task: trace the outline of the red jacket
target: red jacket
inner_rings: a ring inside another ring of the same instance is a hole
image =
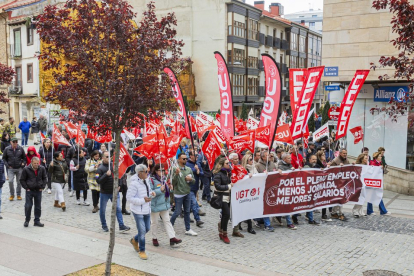
[[[376,160],[371,160],[369,163],[369,165],[374,166],[382,166],[382,162],[380,162]]]
[[[300,167],[304,167],[303,159],[302,155],[298,153],[297,155],[294,153],[292,153],[291,156],[291,165],[296,169],[298,169]],[[297,157],[299,157],[299,162],[297,158]]]
[[[28,165],[32,164],[31,163],[32,158],[36,156],[37,157],[40,159],[40,156],[38,152],[37,154],[36,148],[33,146],[29,146],[27,152],[26,156],[27,164]],[[35,153],[32,155],[28,152],[32,151]]]

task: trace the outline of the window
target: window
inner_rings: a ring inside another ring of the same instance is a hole
[[[291,50],[297,51],[298,49],[298,35],[294,33],[291,33],[290,39],[291,38],[290,42],[291,46]]]
[[[16,74],[15,77],[15,86],[20,87],[22,86],[22,67],[20,66],[16,66],[15,69]]]
[[[305,58],[299,58],[299,68],[306,68]]]
[[[300,14],[299,18],[303,18],[305,16],[301,15]]]
[[[33,64],[31,63],[29,64],[27,64],[27,82],[29,83],[33,83]]]
[[[308,38],[308,52],[309,54],[313,54],[313,38],[314,37],[310,36]]]
[[[317,17],[317,15],[312,15],[312,17]]]
[[[14,43],[13,50],[13,55],[17,57],[21,57],[22,53],[21,48],[21,29],[19,28],[13,30]]]
[[[280,66],[283,66],[281,65],[285,63],[284,56],[282,53],[280,56]]]
[[[240,37],[245,38],[246,36],[246,30],[245,23],[240,22],[236,21],[234,21],[232,26],[229,26],[229,35],[237,36]]]
[[[244,75],[232,74],[233,96],[244,96]]]
[[[251,68],[258,68],[258,58],[256,57],[249,56],[248,59],[248,67]]]
[[[290,57],[290,64],[289,68],[298,68],[297,59],[297,57],[291,56]]]
[[[33,28],[30,27],[32,26],[26,28],[27,38],[27,45],[33,45]]]
[[[309,22],[309,26],[311,27],[315,27],[315,22]]]
[[[232,53],[232,50],[228,50],[228,63],[233,65],[236,66],[245,66],[245,50],[239,49],[234,49]]]
[[[258,90],[259,82],[258,78],[255,78],[251,77],[253,78],[248,78],[248,84],[247,90],[248,94],[246,95],[251,96],[257,96],[258,94]]]
[[[280,35],[281,40],[285,39],[284,38],[284,33],[282,31]]]
[[[301,52],[305,52],[305,44],[306,38],[303,36],[299,36],[299,51]]]
[[[259,40],[259,25],[258,21],[257,21],[250,19],[249,18],[248,27],[248,39],[257,40]]]

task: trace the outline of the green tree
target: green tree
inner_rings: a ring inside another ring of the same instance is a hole
[[[314,132],[315,130],[315,123],[314,114],[312,114],[309,119],[308,122],[308,127],[310,132]]]
[[[331,106],[330,105],[329,101],[327,101],[324,106],[322,113],[322,125],[326,124],[329,120],[329,118],[328,113]]]
[[[243,103],[242,106],[242,108],[240,118],[244,120],[247,120],[248,116],[248,111],[249,113],[248,106]]]

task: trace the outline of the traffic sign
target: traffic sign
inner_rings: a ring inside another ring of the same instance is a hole
[[[340,90],[340,85],[327,85],[329,86],[325,86],[325,90],[328,91],[335,91]]]
[[[329,110],[328,113],[328,117],[332,120],[338,120],[339,115],[340,111],[340,108],[336,106],[332,106]]]
[[[333,77],[338,76],[339,68],[338,66],[334,67],[325,67],[324,70],[324,76],[327,77]]]

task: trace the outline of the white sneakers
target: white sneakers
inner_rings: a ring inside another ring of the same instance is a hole
[[[388,211],[386,214],[383,215],[391,215],[392,213]]]
[[[51,194],[51,189],[48,189],[47,192],[49,194]]]
[[[89,206],[91,204],[86,201],[84,201],[83,204],[83,206]]]
[[[184,233],[187,235],[193,236],[197,236],[198,234],[191,229],[187,231]]]
[[[77,200],[76,204],[78,205],[82,205],[81,204],[80,200]]]
[[[74,191],[71,191],[69,195],[71,197],[75,196],[74,195]]]

